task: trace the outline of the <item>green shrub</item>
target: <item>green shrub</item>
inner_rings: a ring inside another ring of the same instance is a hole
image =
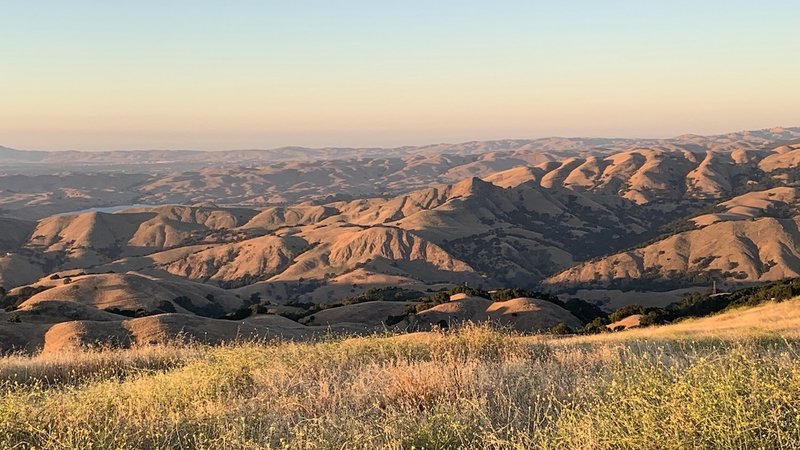
[[[549,333],[556,335],[565,335],[572,334],[574,332],[570,326],[564,322],[560,322],[549,330]]]
[[[624,306],[616,310],[609,315],[609,321],[613,323],[635,314],[645,314],[645,308],[640,305],[634,304]]]

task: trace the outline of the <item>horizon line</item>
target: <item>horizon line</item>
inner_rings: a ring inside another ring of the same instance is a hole
[[[286,145],[282,146],[259,148],[237,148],[210,150],[183,148],[155,148],[121,149],[89,150],[64,149],[50,150],[26,149],[0,144],[0,149],[34,153],[56,153],[60,152],[89,153],[101,153],[122,152],[126,153],[161,152],[197,152],[204,153],[229,152],[269,151],[293,149],[304,150],[330,150],[343,149],[384,150],[395,150],[413,148],[421,148],[437,146],[451,146],[475,143],[509,141],[537,141],[553,139],[583,139],[634,140],[670,141],[686,136],[694,136],[708,138],[746,132],[754,132],[778,130],[800,130],[800,125],[796,126],[777,126],[753,129],[742,129],[728,132],[704,134],[688,132],[667,137],[653,137],[637,136],[633,137],[577,135],[573,136],[553,135],[538,137],[511,137],[487,139],[477,139],[454,142],[433,142],[425,144],[415,145],[383,146],[379,145],[373,146],[338,146],[334,145],[320,146]]]

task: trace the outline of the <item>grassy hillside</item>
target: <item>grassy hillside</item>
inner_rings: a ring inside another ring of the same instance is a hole
[[[392,449],[515,448],[797,448],[800,444],[800,342],[796,341],[800,319],[800,299],[671,325],[603,335],[562,338],[513,336],[483,327],[468,327],[456,332],[342,339],[330,338],[308,343],[243,343],[221,347],[175,346],[0,359],[0,447],[56,449],[113,448],[214,448],[237,449],[274,448],[387,448]]]
[[[583,342],[606,342],[619,340],[632,341],[639,339],[681,341],[716,339],[736,340],[747,339],[770,339],[779,338],[791,340],[800,340],[800,301],[796,298],[785,302],[767,302],[753,307],[741,306],[722,313],[701,318],[692,318],[681,320],[671,325],[635,329],[624,332],[578,338]]]

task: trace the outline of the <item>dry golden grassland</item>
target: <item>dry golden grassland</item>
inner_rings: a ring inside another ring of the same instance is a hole
[[[800,343],[789,330],[767,324],[756,332],[751,325],[715,336],[706,321],[717,326],[722,316],[665,327],[586,338],[521,337],[478,326],[446,333],[325,339],[309,343],[267,342],[234,344],[216,347],[186,346],[94,351],[49,357],[6,357],[0,361],[0,448],[75,449],[379,449],[502,449],[545,448],[592,449],[717,448],[721,449],[800,448]],[[787,309],[779,314],[796,316],[800,305],[794,301],[765,307]],[[748,311],[733,311],[734,321],[750,322]],[[708,332],[694,336],[681,329],[690,325]]]

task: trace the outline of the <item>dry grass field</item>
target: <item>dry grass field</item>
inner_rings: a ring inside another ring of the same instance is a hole
[[[186,345],[148,347],[129,350],[100,350],[34,357],[11,356],[0,359],[0,448],[39,449],[457,449],[521,449],[525,448],[610,449],[702,448],[739,449],[800,447],[800,341],[796,341],[800,303],[799,299],[667,326],[586,337],[516,336],[484,326],[471,326],[457,331],[349,338],[328,337],[312,342],[249,342],[214,347]]]

